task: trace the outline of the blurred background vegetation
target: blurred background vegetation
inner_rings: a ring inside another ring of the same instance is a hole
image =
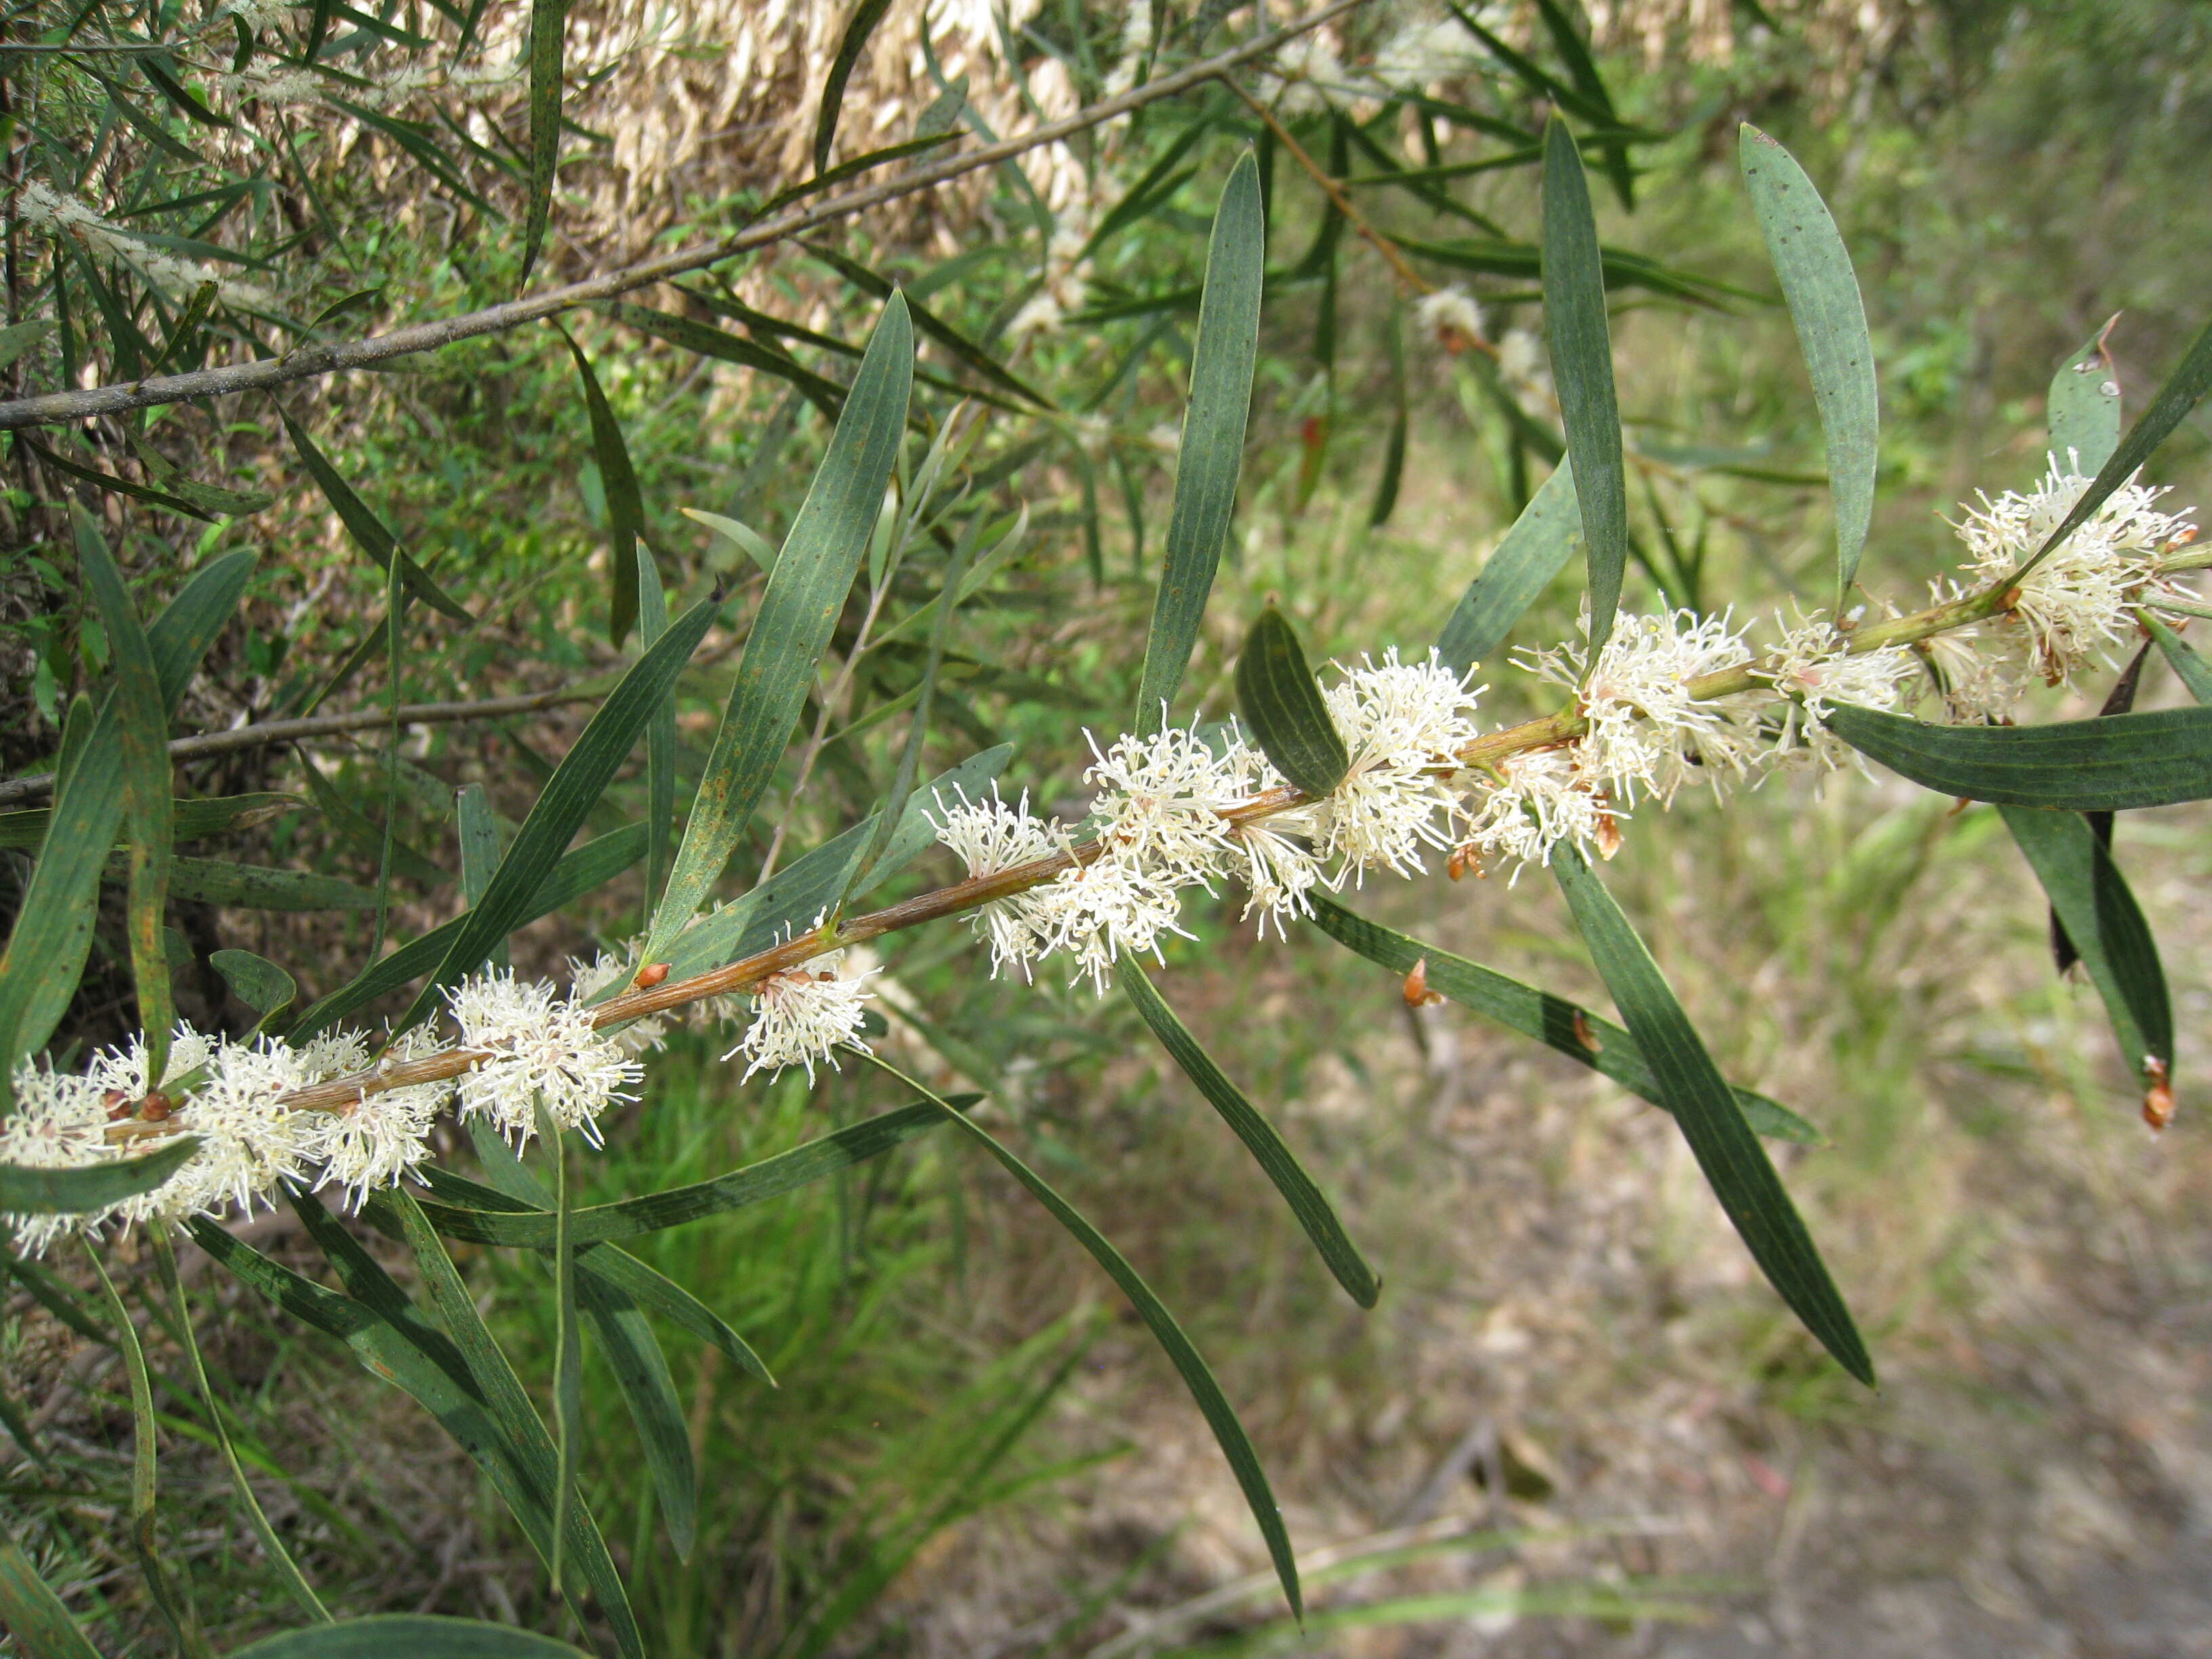
[[[1318,1578],[1308,1650],[1350,1654],[2185,1654],[2212,1627],[2212,1169],[2185,1073],[2183,1120],[2149,1146],[2087,989],[2055,978],[2039,898],[1988,811],[1847,775],[1823,796],[1771,781],[1729,805],[1645,811],[1615,877],[1725,1066],[1814,1120],[1832,1143],[1785,1166],[1885,1367],[1868,1398],[1818,1355],[1750,1270],[1660,1114],[1449,1009],[1407,1011],[1390,977],[1306,937],[1256,945],[1226,899],[1189,914],[1169,981],[1192,1027],[1279,1120],[1387,1279],[1381,1308],[1345,1303],[1195,1093],[1144,1042],[1121,1002],[994,981],[957,929],[904,935],[885,952],[887,1041],[936,1083],[988,1091],[994,1122],[1122,1246],[1184,1319],[1259,1443]],[[1476,18],[1373,0],[1271,73],[1213,87],[999,171],[726,268],[630,297],[787,352],[792,372],[685,350],[600,307],[568,318],[635,465],[647,538],[673,598],[757,580],[754,561],[682,508],[722,514],[774,544],[795,511],[887,276],[962,340],[926,345],[929,371],[994,398],[960,520],[1004,549],[958,616],[929,757],[1018,744],[1006,781],[1054,807],[1075,799],[1086,728],[1117,730],[1133,695],[1173,470],[1205,226],[1227,167],[1258,143],[1270,172],[1270,256],[1258,389],[1230,560],[1190,682],[1210,714],[1229,706],[1227,672],[1246,621],[1279,595],[1312,647],[1420,649],[1540,480],[1554,444],[1540,381],[1512,360],[1537,329],[1534,159],[1454,174],[1589,88],[1540,6],[1500,3]],[[1881,362],[1883,492],[1862,580],[1907,608],[1953,559],[1944,515],[2039,471],[2051,371],[2113,316],[2119,370],[2136,408],[2201,319],[2212,210],[2212,15],[2188,0],[1628,0],[1553,11],[1587,33],[1627,189],[1599,197],[1607,245],[1642,258],[1613,295],[1640,564],[1630,605],[1771,610],[1819,589],[1830,553],[1814,413],[1735,162],[1737,123],[1790,145],[1822,186],[1857,264]],[[586,1477],[655,1650],[673,1654],[1261,1652],[1295,1645],[1225,1471],[1134,1319],[1045,1219],[975,1163],[925,1139],[775,1204],[653,1237],[640,1253],[717,1310],[782,1386],[764,1389],[708,1349],[673,1347],[704,1475],[699,1541],[680,1561],[657,1529],[613,1381],[588,1373]],[[47,769],[68,696],[107,664],[59,546],[66,462],[198,502],[204,519],[110,491],[100,499],[143,605],[220,552],[262,556],[243,616],[194,683],[185,729],[603,685],[634,648],[607,642],[611,494],[568,349],[550,328],[490,336],[330,381],[43,434],[8,472],[0,575],[0,761],[12,775]],[[119,86],[112,59],[0,52],[10,166],[7,395],[463,313],[513,295],[522,279],[522,9],[329,8],[325,57],[351,81],[299,87],[243,45],[308,27],[309,9],[24,5],[4,25],[9,46],[61,32],[203,33],[204,54],[243,66],[185,87]],[[526,1545],[471,1468],[398,1395],[185,1253],[195,1312],[263,1502],[329,1600],[347,1613],[423,1608],[557,1627]],[[569,17],[569,108],[545,263],[580,278],[731,224],[811,170],[814,95],[847,19],[836,8],[731,9],[580,1]],[[298,808],[227,840],[222,854],[376,885],[390,823],[393,904],[376,910],[179,905],[185,1012],[251,1024],[208,958],[243,945],[292,967],[313,996],[458,906],[453,791],[480,781],[511,821],[590,706],[242,750],[190,766],[196,791],[280,791]],[[130,1418],[112,1351],[55,1309],[69,1288],[21,1273],[0,1337],[4,1388],[33,1438],[5,1476],[14,1529],[109,1652],[164,1640],[124,1541]],[[895,6],[852,82],[839,155],[896,143],[949,85],[963,120],[996,131],[1115,90],[1112,77],[1152,38],[1165,65],[1255,24],[1248,12],[1054,2],[1014,16]],[[855,1076],[740,1088],[717,1042],[682,1034],[586,1166],[588,1202],[699,1180],[884,1103]],[[854,669],[801,728],[829,740],[795,756],[735,866],[749,878],[864,815],[904,738],[924,630],[856,651],[858,606],[837,645]],[[198,1399],[156,1322],[168,1547],[227,1647],[288,1622],[274,1576],[234,1513]],[[1599,993],[1548,886],[1445,882],[1369,896],[1379,913],[1565,994]],[[2130,822],[2136,884],[2165,940],[2185,1032],[2200,1028],[2212,981],[2203,811]],[[374,642],[386,594],[286,430],[288,416],[474,620],[415,609],[396,688]],[[1334,175],[1425,284],[1466,284],[1487,339],[1425,331],[1415,294],[1327,200],[1290,145]],[[503,1339],[531,1358],[552,1349],[548,1280],[535,1263],[488,1252],[465,1265]],[[638,927],[637,876],[515,941],[517,960],[546,970]],[[133,1027],[118,901],[69,1034],[85,1044]],[[714,636],[685,681],[679,768],[695,779],[738,641]],[[26,188],[60,178],[106,227],[57,233]],[[886,621],[934,595],[946,555],[918,538]],[[1542,645],[1571,630],[1577,583],[1564,577],[1516,639]],[[2161,481],[2212,483],[2201,422],[2165,452]],[[1486,665],[1501,719],[1541,708],[1506,663]],[[203,266],[226,284],[210,317],[182,316]],[[1593,188],[1611,191],[1611,153],[1592,143]],[[252,1224],[281,1260],[289,1218]]]

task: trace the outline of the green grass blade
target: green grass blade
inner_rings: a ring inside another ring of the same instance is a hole
[[[1323,896],[1314,895],[1311,922],[1355,953],[1402,976],[1423,963],[1428,988],[1589,1067],[1656,1106],[1668,1109],[1649,1066],[1627,1030],[1586,1009],[1362,917]],[[1809,1146],[1826,1145],[1826,1139],[1815,1127],[1768,1097],[1739,1087],[1734,1091],[1736,1103],[1755,1132],[1769,1139]],[[1586,1046],[1584,1034],[1595,1041]]]
[[[1380,1280],[1349,1237],[1332,1206],[1273,1127],[1220,1069],[1162,997],[1141,966],[1124,961],[1118,973],[1121,986],[1169,1055],[1221,1115],[1280,1193],[1334,1277],[1359,1306],[1372,1309],[1379,1297]]]
[[[1499,650],[1522,615],[1568,562],[1583,535],[1583,525],[1570,462],[1564,459],[1536,491],[1465,592],[1437,639],[1440,660],[1462,676]]]
[[[295,1039],[303,1039],[360,1006],[435,969],[453,946],[468,917],[463,915],[397,949],[307,1010],[291,1032]],[[635,863],[644,854],[645,826],[634,824],[593,840],[562,858],[532,896],[513,926],[518,927],[554,912],[602,886]]]
[[[1249,153],[1238,160],[1224,187],[1211,229],[1192,367],[1189,398],[1182,431],[1166,555],[1147,639],[1134,719],[1134,730],[1146,735],[1161,729],[1186,672],[1233,516],[1255,374],[1265,265],[1265,228],[1256,162]]]
[[[1851,1375],[1872,1388],[1875,1375],[1858,1331],[1774,1168],[1735,1103],[1734,1096],[1642,940],[1578,851],[1556,848],[1552,868],[1601,975],[1717,1198],[1768,1280],[1806,1326]]]
[[[181,1137],[143,1157],[126,1161],[69,1169],[45,1169],[0,1164],[0,1211],[15,1213],[81,1213],[97,1210],[156,1188],[190,1158],[198,1143],[196,1137]]]
[[[1850,705],[1836,705],[1827,720],[1831,729],[1867,756],[1916,783],[1953,796],[1999,805],[2051,807],[2080,811],[2120,810],[2167,805],[2212,796],[2212,708],[2201,707],[2121,714],[2084,720],[2011,727],[1942,726]]]
[[[833,437],[769,579],[644,954],[644,961],[669,960],[669,948],[702,904],[729,860],[784,751],[880,513],[905,423],[913,372],[912,332],[902,298],[893,295],[877,325]]]
[[[2212,704],[2212,666],[2166,623],[2147,612],[2138,612],[2138,617],[2195,702],[2201,705]]]
[[[2112,493],[2140,468],[2212,388],[2212,325],[2208,325],[2197,337],[2136,424],[2101,466],[2080,500],[2013,579],[2018,580],[2092,515]]]
[[[983,1148],[1082,1246],[1127,1297],[1176,1368],[1201,1412],[1241,1488],[1264,1540],[1292,1613],[1303,1616],[1303,1603],[1296,1561],[1277,1502],[1248,1435],[1205,1361],[1171,1314],[1133,1267],[1104,1236],[1017,1156],[961,1110],[872,1054],[871,1063],[936,1106],[944,1116]]]
[[[147,636],[117,566],[91,515],[73,501],[70,515],[81,564],[108,636],[116,674],[112,702],[119,738],[125,817],[129,829],[129,893],[126,925],[139,1022],[144,1035],[150,1078],[162,1077],[177,1013],[161,934],[173,858],[173,773],[167,750],[168,724],[157,669]]]
[[[1787,149],[1747,122],[1740,131],[1740,161],[1747,192],[1791,317],[1820,414],[1836,523],[1838,614],[1847,604],[1871,520],[1878,455],[1879,414],[1875,360],[1858,283],[1845,243],[1817,189]]]
[[[913,1104],[875,1116],[710,1180],[642,1196],[574,1210],[570,1218],[571,1238],[578,1246],[635,1237],[775,1199],[890,1151],[942,1122],[933,1104]],[[428,1177],[436,1199],[420,1200],[423,1212],[441,1234],[465,1242],[550,1249],[556,1242],[556,1219],[541,1206],[524,1211],[520,1201],[437,1170]]]
[[[286,414],[281,416],[296,453],[353,541],[382,568],[388,570],[395,559],[399,560],[401,578],[410,594],[454,621],[470,624],[475,619],[400,547],[397,537],[329,461],[303,428]]]
[[[2108,327],[2063,363],[2051,381],[2046,404],[2047,433],[2051,452],[2057,465],[2094,476],[2110,459],[2119,444],[2122,424],[2122,395],[2115,368],[2105,346]]]
[[[635,1300],[593,1274],[581,1274],[578,1288],[581,1307],[591,1321],[636,1430],[661,1515],[678,1559],[689,1560],[696,1538],[697,1473],[682,1406],[663,1349]]]
[[[647,728],[647,772],[645,919],[647,923],[668,874],[675,811],[677,728],[675,693],[672,687],[650,716]],[[665,635],[669,620],[665,593],[649,546],[641,538],[635,549],[641,645],[649,650]]]
[[[813,141],[813,165],[817,174],[827,169],[849,77],[868,41],[890,9],[891,0],[859,0],[849,19],[823,88]]]
[[[45,1583],[18,1545],[9,1540],[0,1541],[0,1620],[34,1659],[101,1659],[101,1656],[79,1628],[58,1595]]]
[[[87,1240],[85,1250],[100,1284],[128,1379],[135,1437],[128,1534],[154,1601],[171,1628],[183,1659],[214,1659],[191,1605],[181,1594],[163,1559],[158,1533],[158,1448],[150,1377],[138,1334],[93,1241]]]
[[[1554,114],[1547,126],[1542,191],[1543,236],[1540,271],[1551,361],[1575,476],[1575,491],[1583,529],[1590,608],[1588,648],[1593,661],[1610,635],[1626,567],[1628,540],[1625,465],[1604,290],[1604,269],[1581,155],[1563,119]]]
[[[554,1638],[508,1626],[441,1616],[415,1614],[385,1614],[279,1633],[234,1651],[228,1659],[588,1659],[580,1650]]]
[[[224,1415],[210,1381],[184,1289],[166,1232],[155,1236],[155,1254],[165,1291],[175,1315],[176,1327],[212,1434],[251,1526],[264,1551],[295,1601],[309,1619],[327,1624],[331,1617],[275,1531],[247,1480],[225,1424]]]
[[[682,672],[715,615],[716,605],[705,601],[684,614],[623,676],[544,786],[479,902],[466,913],[446,956],[395,1029],[404,1030],[427,1017],[441,988],[457,982],[480,966],[493,948],[519,926],[571,839],[592,811]]]
[[[1246,725],[1276,769],[1291,783],[1312,796],[1325,797],[1334,791],[1351,765],[1346,747],[1334,726],[1295,630],[1273,604],[1269,603],[1248,632],[1235,672],[1239,708]]]
[[[611,541],[609,568],[612,583],[609,628],[609,641],[619,648],[636,623],[639,603],[638,562],[642,556],[645,523],[641,494],[621,428],[608,404],[591,363],[567,329],[555,325],[572,355],[584,395],[594,456],[606,501]]]
[[[562,114],[564,46],[567,0],[532,0],[528,32],[530,142],[526,211],[523,237],[521,279],[526,284],[538,257],[550,218],[550,198],[558,160]]]
[[[2005,805],[1998,809],[2051,902],[2051,908],[2106,1005],[2124,1060],[2136,1076],[2154,1083],[2169,1080],[2174,1057],[2173,1019],[2166,981],[2150,928],[2116,863],[2081,814]]]

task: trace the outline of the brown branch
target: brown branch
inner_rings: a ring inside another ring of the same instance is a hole
[[[265,388],[386,362],[536,321],[693,271],[1004,161],[1209,82],[1362,3],[1364,0],[1333,0],[1313,15],[1035,130],[747,227],[713,244],[683,249],[593,278],[466,314],[344,343],[303,346],[283,357],[81,391],[50,393],[0,404],[0,429],[51,425],[138,408]]]
[[[394,722],[394,714],[388,708],[267,722],[172,740],[167,748],[173,763],[312,738],[385,726]],[[477,702],[402,704],[397,712],[397,723],[403,726],[456,722],[526,713],[603,696],[608,686],[596,684]],[[54,774],[43,774],[0,782],[0,807],[48,795],[55,786]]]

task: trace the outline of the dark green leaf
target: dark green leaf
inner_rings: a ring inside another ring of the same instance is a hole
[[[1627,1031],[1583,1008],[1362,917],[1324,896],[1316,895],[1310,921],[1353,952],[1403,975],[1423,963],[1426,988],[1600,1073],[1654,1105],[1667,1107],[1650,1068]],[[1734,1091],[1736,1103],[1754,1131],[1770,1139],[1814,1146],[1826,1144],[1815,1127],[1765,1096],[1739,1087]]]
[[[980,343],[937,317],[927,307],[908,300],[912,324],[919,332],[945,348],[959,361],[991,380],[1040,407],[1049,410],[1057,407],[1051,398],[1009,370]],[[866,293],[886,301],[895,289],[891,282],[828,246],[808,244],[808,250]]]
[[[181,856],[173,861],[170,887],[177,896],[216,905],[294,912],[330,910],[375,911],[379,902],[376,890],[339,879],[293,870]]]
[[[2154,1084],[2169,1081],[2174,1057],[2172,1014],[2154,937],[2109,851],[2080,813],[2007,805],[1998,809],[2051,902],[2052,910],[2106,1004],[2124,1062],[2138,1078]]]
[[[1212,228],[1165,558],[1146,645],[1133,722],[1139,734],[1160,731],[1185,673],[1221,555],[1230,535],[1255,374],[1265,259],[1265,233],[1256,163],[1249,152],[1237,161],[1224,189]]]
[[[610,642],[620,647],[635,623],[638,606],[638,568],[645,529],[644,511],[638,483],[620,427],[606,401],[593,368],[574,340],[557,322],[555,325],[570,350],[582,386],[595,457],[607,507],[611,532],[610,570],[612,581],[609,629]]]
[[[20,429],[13,434],[14,443],[27,449],[46,465],[97,488],[115,492],[161,508],[204,521],[211,520],[211,514],[196,504],[178,496],[71,461]]]
[[[903,299],[894,295],[877,326],[833,437],[768,580],[642,960],[663,960],[725,869],[781,758],[883,507],[906,418],[913,368],[912,334]]]
[[[677,726],[675,694],[672,686],[648,720],[647,730],[647,760],[646,887],[643,914],[647,925],[668,873],[675,810]],[[635,550],[641,644],[647,651],[665,635],[669,620],[665,593],[649,546],[641,538]]]
[[[932,151],[957,138],[957,134],[948,130],[922,132],[918,123],[916,137],[847,160],[817,174],[781,190],[750,214],[751,222],[757,222],[772,218],[790,205],[896,161]],[[942,94],[930,107],[933,111],[946,101]],[[954,106],[956,119],[958,106],[957,100]]]
[[[1790,310],[1821,421],[1837,531],[1838,592],[1847,604],[1870,522],[1878,456],[1879,416],[1875,360],[1858,284],[1844,241],[1816,188],[1788,150],[1747,122],[1740,131],[1741,166],[1753,210]]]
[[[2052,459],[2063,470],[2091,476],[2104,466],[2119,444],[2122,422],[2122,396],[2117,372],[2104,343],[2112,325],[2109,322],[2098,336],[2063,362],[2050,384],[2046,408],[2047,434]]]
[[[2195,407],[2212,385],[2212,325],[2208,325],[2197,336],[2133,429],[2102,465],[2079,501],[2014,579],[2033,567],[2100,508],[2107,498],[2140,468]]]
[[[515,836],[482,900],[467,912],[447,954],[396,1029],[405,1030],[428,1014],[438,992],[474,972],[495,946],[520,925],[536,895],[684,669],[718,610],[711,601],[694,605],[626,672],[545,786]]]
[[[1337,732],[1295,630],[1273,604],[1269,603],[1248,632],[1236,671],[1238,706],[1244,720],[1267,757],[1287,781],[1316,799],[1332,794],[1350,767],[1350,757],[1341,736]]]
[[[696,1534],[697,1475],[683,1408],[661,1346],[635,1300],[587,1273],[580,1284],[580,1295],[637,1431],[665,1524],[679,1560],[690,1559]]]
[[[280,411],[294,447],[330,507],[336,513],[351,538],[383,569],[388,569],[395,556],[401,561],[401,575],[410,595],[453,619],[467,624],[475,619],[399,547],[397,538],[329,461],[303,428]]]
[[[83,1634],[59,1597],[42,1579],[21,1549],[12,1540],[0,1540],[0,1620],[33,1659],[101,1659],[98,1651]]]
[[[564,1642],[508,1626],[453,1618],[418,1614],[385,1614],[283,1632],[234,1651],[228,1659],[398,1659],[399,1655],[410,1659],[586,1659],[580,1650]]]
[[[2201,705],[2212,704],[2212,666],[2166,623],[2147,612],[2139,612],[2137,616],[2196,702]]]
[[[1587,651],[1593,662],[1609,637],[1625,570],[1628,542],[1625,468],[1598,240],[1580,154],[1564,122],[1555,114],[1548,124],[1542,196],[1544,313],[1583,532],[1590,606]]]
[[[1346,1232],[1331,1204],[1273,1127],[1219,1068],[1162,997],[1142,967],[1125,961],[1117,971],[1121,985],[1166,1052],[1218,1112],[1278,1189],[1337,1281],[1361,1308],[1373,1308],[1379,1295],[1380,1281]]]
[[[551,194],[558,158],[562,112],[566,0],[532,0],[528,40],[530,73],[530,141],[528,201],[523,240],[522,276],[526,283],[537,260],[549,222]]]
[[[1600,125],[1616,125],[1618,118],[1614,105],[1587,45],[1558,0],[1536,0],[1539,13],[1571,76],[1577,94],[1608,118]],[[1607,175],[1624,209],[1634,210],[1633,172],[1626,143],[1618,140],[1605,146]]]
[[[1836,705],[1827,720],[1830,728],[1862,752],[1913,781],[1946,794],[1995,804],[2052,807],[2079,811],[2119,810],[2167,805],[2212,796],[2212,707],[2122,714],[2085,720],[2022,726],[1942,726],[1850,705]]]
[[[1517,622],[1569,561],[1583,531],[1570,460],[1563,459],[1531,498],[1467,590],[1436,641],[1441,662],[1462,676],[1501,648]]]
[[[276,964],[254,953],[237,949],[215,951],[209,959],[235,995],[265,1020],[275,1018],[291,1006],[297,994],[297,984],[292,975]]]
[[[91,1341],[112,1344],[112,1334],[73,1288],[38,1262],[10,1254],[6,1257],[6,1268],[52,1316]]]
[[[1247,1434],[1204,1360],[1170,1313],[1133,1267],[1103,1235],[1018,1157],[961,1110],[872,1054],[870,1062],[936,1105],[942,1115],[983,1148],[1084,1248],[1122,1291],[1176,1369],[1209,1425],[1239,1485],[1265,1541],[1279,1582],[1294,1614],[1304,1612],[1297,1564],[1277,1502]]]
[[[65,1169],[40,1169],[0,1164],[0,1211],[20,1214],[86,1212],[96,1211],[158,1187],[191,1157],[198,1142],[190,1136],[173,1139],[150,1153],[126,1161]]]
[[[46,319],[33,319],[0,327],[0,369],[10,366],[27,349],[41,342],[57,326],[53,321]]]
[[[786,354],[769,346],[690,319],[626,303],[610,307],[611,314],[625,324],[694,353],[749,368],[787,381],[830,419],[836,419],[846,394],[844,388],[807,368]]]
[[[1875,1383],[1873,1366],[1854,1323],[1790,1199],[1709,1054],[1643,942],[1577,850],[1564,846],[1553,851],[1553,868],[1595,964],[1712,1190],[1760,1268],[1788,1305],[1845,1370],[1871,1388]]]
[[[871,36],[890,10],[890,0],[859,0],[848,22],[822,93],[813,143],[813,162],[817,174],[827,168],[849,77]]]

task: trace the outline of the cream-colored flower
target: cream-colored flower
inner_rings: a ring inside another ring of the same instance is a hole
[[[635,1098],[629,1090],[643,1078],[642,1069],[616,1042],[594,1030],[588,1009],[572,994],[564,997],[548,981],[520,981],[509,971],[474,975],[447,994],[465,1048],[485,1051],[459,1081],[459,1111],[462,1116],[482,1115],[520,1148],[537,1133],[536,1112],[540,1104],[561,1129],[580,1131],[592,1146],[601,1144],[596,1120],[614,1103]]]

